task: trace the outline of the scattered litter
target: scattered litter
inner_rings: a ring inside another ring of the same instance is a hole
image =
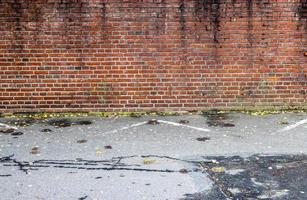
[[[226,120],[229,118],[227,113],[218,111],[216,110],[211,110],[213,111],[209,111],[203,112],[203,114],[206,118],[207,116],[207,122],[208,126],[219,127],[235,127],[235,124],[226,122],[223,121]]]
[[[211,171],[216,173],[220,173],[225,172],[225,168],[223,167],[215,167],[211,168]]]
[[[0,132],[3,133],[7,134],[12,133],[16,130],[14,129],[9,128],[7,129],[0,129]]]
[[[156,161],[150,158],[146,158],[143,160],[143,164],[150,165],[148,164],[152,164]]]
[[[0,133],[3,133],[7,134],[15,132],[15,131],[17,128],[4,124],[0,123]]]
[[[75,122],[72,124],[81,125],[88,125],[92,124],[92,122],[87,120],[80,120]]]
[[[179,123],[182,124],[188,124],[190,122],[187,120],[180,120]]]
[[[103,153],[104,152],[100,149],[96,149],[95,153],[97,156],[101,156]]]
[[[72,122],[70,120],[66,119],[53,119],[49,121],[49,125],[57,127],[68,127],[72,125]]]
[[[58,119],[53,119],[49,120],[48,124],[52,126],[58,127],[62,128],[67,127],[74,125],[88,125],[92,124],[92,122],[87,120],[79,120],[73,121],[69,119],[63,118],[56,118]]]
[[[110,145],[108,145],[103,147],[106,149],[112,149],[112,146]]]
[[[78,200],[83,200],[87,199],[88,195],[78,198]]]
[[[225,123],[221,126],[226,127],[235,127],[235,125],[231,123]]]
[[[13,125],[22,127],[25,126],[29,126],[35,122],[35,120],[30,118],[21,118],[19,119],[10,119],[8,122],[8,123]]]
[[[152,119],[148,121],[147,124],[154,125],[155,125],[159,124],[158,120],[154,119]]]
[[[30,153],[33,154],[39,154],[40,153],[39,148],[40,147],[35,146],[37,147],[34,147],[32,148]]]
[[[21,132],[14,132],[10,134],[13,136],[19,136],[25,134]]]
[[[142,115],[139,113],[132,113],[131,112],[130,117],[136,118],[140,118]]]
[[[290,123],[286,121],[279,121],[278,124],[283,125],[288,125]]]
[[[210,140],[210,137],[200,137],[195,139],[198,141],[204,142]]]
[[[82,144],[87,142],[87,140],[83,139],[81,140],[79,140],[76,142]]]
[[[41,132],[46,132],[44,133],[48,132],[52,132],[52,130],[50,129],[42,129]]]

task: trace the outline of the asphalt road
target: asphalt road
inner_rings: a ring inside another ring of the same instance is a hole
[[[307,199],[307,113],[290,113],[262,116],[254,116],[237,113],[224,114],[212,112],[202,115],[189,115],[165,117],[161,116],[123,117],[102,118],[96,117],[55,119],[41,120],[0,118],[0,199],[6,200],[17,199],[79,199],[116,200],[129,199],[133,200],[144,199],[210,199],[288,199],[294,200]],[[8,130],[10,126],[15,126],[16,130]]]

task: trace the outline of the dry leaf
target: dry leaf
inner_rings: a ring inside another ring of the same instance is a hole
[[[145,158],[143,161],[144,164],[152,164],[156,161],[154,160],[149,158]]]
[[[223,167],[213,167],[211,170],[212,172],[219,173],[225,172],[225,168]]]

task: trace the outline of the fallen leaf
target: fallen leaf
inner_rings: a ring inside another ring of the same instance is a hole
[[[104,152],[100,149],[96,149],[95,154],[98,156],[102,155],[103,153]]]
[[[33,154],[39,154],[40,153],[39,148],[40,147],[34,147],[32,148],[30,153]]]
[[[156,161],[150,158],[145,158],[143,161],[144,164],[149,165],[147,164],[152,164]]]
[[[225,172],[225,168],[223,167],[215,167],[211,168],[211,171],[216,173],[220,173]]]

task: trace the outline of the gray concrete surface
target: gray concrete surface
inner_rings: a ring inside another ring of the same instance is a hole
[[[95,117],[59,119],[37,120],[29,120],[0,118],[0,199],[113,199],[170,199],[307,199],[306,192],[306,187],[302,186],[305,181],[299,181],[291,188],[282,182],[295,177],[306,177],[307,171],[306,159],[307,149],[307,113],[290,113],[262,116],[254,116],[237,113],[224,114],[210,113],[205,115],[189,115],[165,117],[159,116],[143,116],[138,118],[126,117],[101,118]],[[279,179],[272,175],[269,170],[292,169],[298,169],[292,173],[288,171],[282,171]],[[16,126],[17,130],[3,131],[9,127],[3,125]],[[245,188],[239,184],[243,180],[249,180]],[[273,160],[268,160],[264,155],[275,156]],[[240,157],[239,161],[232,160],[233,156]]]

